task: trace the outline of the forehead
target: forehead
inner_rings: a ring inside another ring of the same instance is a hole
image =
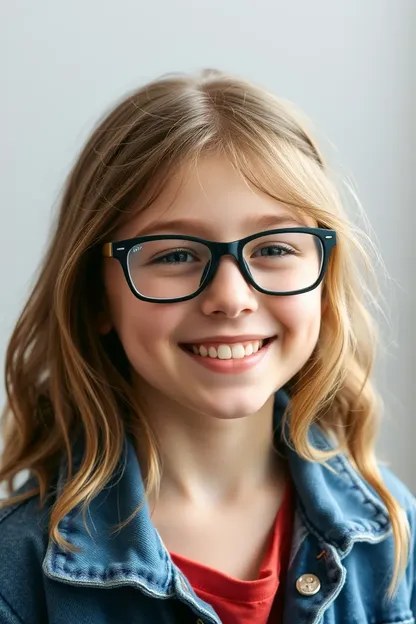
[[[232,240],[246,236],[259,231],[281,227],[316,226],[316,222],[260,190],[250,183],[237,171],[226,157],[216,156],[201,157],[194,166],[185,166],[172,175],[160,194],[156,198],[145,210],[138,210],[134,217],[118,233],[121,238],[160,233],[178,233],[187,234],[220,240]]]

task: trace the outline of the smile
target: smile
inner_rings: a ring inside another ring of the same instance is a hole
[[[263,358],[278,336],[275,336],[260,340],[253,340],[237,343],[220,343],[182,344],[180,348],[205,367],[215,372],[230,373],[241,373],[248,370],[257,365]]]
[[[228,360],[233,359],[242,359],[250,356],[256,353],[269,343],[274,338],[268,338],[263,340],[258,340],[241,343],[225,344],[227,343],[215,344],[200,344],[184,345],[184,348],[202,357],[208,357],[212,359]]]

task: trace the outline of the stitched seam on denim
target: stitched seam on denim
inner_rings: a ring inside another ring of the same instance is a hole
[[[301,504],[299,504],[298,508],[302,520],[307,530],[317,538],[320,543],[332,545],[336,550],[342,553],[342,559],[350,550],[355,542],[359,542],[370,541],[370,543],[378,543],[390,535],[392,531],[391,528],[383,534],[378,531],[374,532],[363,527],[364,531],[361,533],[354,528],[348,527],[344,529],[347,542],[346,548],[341,548],[338,542],[332,539],[326,534],[321,534],[319,530],[314,527],[309,520]],[[372,535],[375,539],[370,539]]]
[[[57,570],[62,569],[69,555],[65,553],[61,546],[53,542],[52,548],[51,559],[52,569]],[[71,543],[69,523],[70,523],[70,513],[68,513],[61,521],[59,528],[59,531],[61,535],[67,542]],[[62,561],[62,564],[59,562]]]
[[[333,546],[337,550],[339,550],[339,545],[331,539],[327,539],[325,536],[315,529],[308,519],[304,510],[300,504],[299,509],[300,515],[305,526],[309,533],[313,534],[318,540],[320,544],[324,545],[328,544]]]
[[[334,561],[340,565],[337,569],[341,574],[341,579],[336,588],[331,590],[323,596],[323,601],[318,609],[314,623],[314,624],[318,622],[320,617],[321,617],[330,604],[332,604],[341,591],[345,582],[346,574],[345,567],[341,564],[341,560],[337,561],[339,558],[338,550],[337,546],[325,540],[312,528],[307,520],[303,511],[299,505],[300,515],[305,524],[306,528],[317,538],[320,544],[332,547],[334,550]],[[332,577],[336,566],[332,566],[331,572],[327,567],[328,578],[333,584],[335,581],[329,577]]]
[[[335,549],[335,553],[338,557],[338,549],[337,545],[333,543],[329,540],[325,540],[310,524],[306,517],[304,512],[300,505],[298,507],[300,515],[306,527],[318,540],[320,542],[328,544]],[[403,620],[401,619],[388,622],[384,622],[381,624],[415,624],[414,617],[409,619]],[[321,616],[329,605],[329,600],[317,611],[317,616]],[[340,569],[344,580],[345,580],[346,574],[345,568],[342,565],[340,559]],[[341,582],[337,592],[336,591],[332,601],[337,597],[343,587],[343,583]],[[315,622],[319,622],[316,619]]]
[[[383,503],[376,498],[366,486],[364,482],[359,478],[350,465],[347,459],[341,455],[337,455],[332,461],[340,466],[340,470],[348,477],[351,487],[361,493],[362,497],[362,502],[367,505],[370,505],[376,513],[376,518],[382,518],[384,522],[375,521],[382,529],[389,523],[387,511]]]
[[[338,563],[339,567],[338,569],[341,573],[341,578],[338,584],[332,592],[328,600],[324,603],[322,603],[316,614],[315,620],[313,620],[313,624],[317,624],[324,613],[330,605],[334,603],[335,600],[338,596],[342,590],[344,586],[346,577],[346,571],[345,567],[341,563],[341,561],[336,561],[338,553],[335,547],[334,549],[335,552],[333,554],[335,563]]]
[[[15,609],[6,599],[2,593],[0,591],[0,598],[4,603],[16,617],[19,621],[21,624],[25,624],[24,620],[21,618]]]
[[[123,577],[127,579],[134,577],[144,579],[147,584],[161,591],[165,591],[169,587],[170,581],[168,580],[165,587],[151,579],[143,570],[124,568],[117,569],[110,566],[103,572],[96,570],[92,567],[88,570],[74,570],[65,563],[62,564],[57,561],[57,557],[61,557],[65,558],[64,554],[55,549],[55,563],[53,566],[53,570],[57,573],[62,572],[68,575],[70,580],[75,580],[83,578],[88,582],[88,580],[95,581],[93,580],[101,581],[104,583],[109,580],[123,580]]]
[[[101,589],[126,587],[132,587],[139,590],[144,594],[153,598],[157,598],[163,600],[167,600],[176,596],[176,592],[170,589],[168,593],[164,592],[160,592],[149,587],[144,583],[139,582],[136,580],[128,581],[124,580],[118,581],[117,579],[112,581],[106,581],[105,583],[83,580],[78,581],[74,579],[68,579],[61,576],[51,575],[48,570],[45,572],[47,577],[60,582],[70,584],[77,587],[97,588]]]
[[[122,568],[119,569],[109,566],[102,572],[91,567],[89,570],[74,570],[65,563],[61,564],[56,562],[53,568],[56,573],[62,572],[68,575],[69,580],[85,579],[86,581],[91,580],[93,583],[95,579],[104,583],[109,580],[114,580],[122,581],[124,578],[129,580],[133,577],[142,579],[149,585],[161,591],[166,591],[170,585],[170,581],[168,580],[165,586],[151,579],[142,569]]]
[[[120,568],[120,569],[108,567],[105,571],[101,572],[92,568],[88,570],[73,570],[65,564],[63,565],[58,565],[53,568],[58,572],[60,571],[65,573],[74,580],[84,578],[88,583],[88,579],[105,582],[109,580],[117,580],[122,581],[124,576],[128,578],[133,577],[144,579],[146,583],[160,590],[168,589],[169,583],[166,584],[166,588],[154,581],[141,570],[137,569]]]
[[[341,472],[345,473],[348,477],[354,489],[358,489],[363,496],[363,504],[370,504],[377,513],[377,517],[382,516],[384,521],[380,526],[384,526],[389,523],[387,509],[381,500],[378,499],[371,491],[363,479],[354,469],[346,457],[341,452],[329,460],[330,463],[340,465]],[[324,450],[331,450],[332,448],[328,443],[325,434],[320,431],[320,441],[323,445]]]
[[[218,617],[214,612],[214,614],[207,610],[201,605],[196,601],[200,600],[197,595],[195,599],[189,591],[189,589],[185,591],[181,585],[180,579],[183,578],[185,582],[189,584],[188,580],[183,574],[180,569],[175,566],[176,570],[175,578],[177,585],[176,594],[179,599],[190,607],[193,612],[198,616],[200,616],[202,611],[203,617],[206,619],[208,616],[210,622],[214,622],[216,624],[220,624],[220,621]],[[189,585],[190,588],[193,592],[193,588]],[[213,609],[212,605],[210,609]]]
[[[52,567],[57,572],[62,571],[75,580],[81,578],[94,580],[95,579],[105,582],[108,580],[116,580],[117,575],[123,575],[128,578],[134,576],[144,579],[148,585],[164,592],[168,589],[171,581],[168,568],[168,560],[164,552],[160,548],[159,552],[162,554],[165,561],[167,582],[164,586],[156,582],[143,570],[127,568],[118,569],[108,565],[106,571],[100,572],[92,566],[88,571],[82,570],[73,570],[67,563],[67,557],[72,555],[64,552],[54,543],[53,551],[55,555],[55,562]],[[70,543],[72,543],[71,538],[73,518],[75,511],[70,511],[61,522],[65,523],[60,528],[61,535]]]
[[[173,562],[169,552],[165,547],[162,539],[160,535],[155,528],[157,538],[159,542],[159,552],[162,556],[165,562],[165,572],[167,580],[167,588],[174,580],[174,570],[175,566]]]

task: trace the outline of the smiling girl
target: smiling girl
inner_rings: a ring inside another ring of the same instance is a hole
[[[374,442],[380,404],[369,377],[375,353],[375,334],[356,267],[365,256],[358,232],[350,225],[317,146],[291,107],[247,82],[212,71],[197,77],[176,76],[160,79],[127,96],[97,127],[70,174],[53,234],[36,283],[11,338],[6,359],[5,443],[0,474],[11,490],[0,511],[0,623],[154,624],[413,623],[416,610],[414,547],[415,501],[394,475],[375,461]],[[27,469],[29,478],[21,489],[14,488],[14,476]]]

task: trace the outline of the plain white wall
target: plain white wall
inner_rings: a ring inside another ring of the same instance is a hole
[[[239,73],[296,102],[312,118],[322,137],[329,137],[336,149],[330,153],[334,165],[353,178],[380,243],[387,267],[398,286],[386,288],[392,307],[393,324],[387,358],[379,366],[378,376],[387,407],[380,445],[381,455],[389,460],[398,474],[416,491],[415,459],[415,333],[416,307],[414,290],[415,234],[415,109],[416,0],[255,0],[186,0],[143,2],[136,0],[74,0],[65,3],[54,0],[15,0],[0,6],[1,96],[0,100],[1,150],[0,358],[2,362],[7,339],[25,297],[42,249],[58,194],[68,169],[97,118],[126,91],[161,73],[215,67]],[[0,387],[0,402],[4,401],[4,389]]]

